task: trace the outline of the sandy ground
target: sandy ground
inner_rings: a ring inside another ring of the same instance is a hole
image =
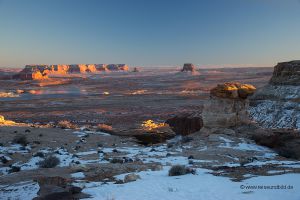
[[[26,91],[30,90],[34,90],[35,94],[26,93],[14,98],[0,98],[0,110],[2,115],[9,119],[20,122],[38,122],[45,123],[67,119],[72,120],[83,125],[87,123],[92,124],[102,123],[111,124],[118,129],[134,127],[138,123],[147,119],[166,120],[171,116],[180,112],[201,112],[203,104],[209,98],[208,91],[217,84],[229,81],[236,81],[252,84],[259,88],[267,83],[271,76],[273,68],[253,68],[200,70],[198,75],[193,75],[186,73],[180,73],[178,69],[147,69],[138,73],[111,73],[92,75],[88,78],[84,77],[57,77],[53,79],[64,81],[68,80],[68,84],[63,84],[41,87],[39,82],[25,81],[14,81],[0,80],[0,91],[14,91],[21,89]]]
[[[58,81],[63,79],[64,84],[48,85],[31,82],[7,81],[0,81],[0,90],[8,92],[20,89],[27,91],[36,90],[35,94],[25,93],[13,98],[0,98],[0,114],[9,119],[24,124],[13,124],[9,126],[0,126],[0,157],[7,160],[0,165],[0,194],[10,197],[14,196],[18,192],[6,188],[15,184],[32,184],[29,188],[33,187],[33,191],[37,190],[32,180],[42,176],[60,176],[71,179],[76,183],[86,186],[89,192],[89,183],[94,182],[104,184],[108,182],[115,183],[119,179],[117,175],[150,170],[154,173],[163,173],[172,165],[181,164],[200,170],[206,169],[209,174],[216,176],[224,176],[233,181],[241,181],[255,177],[276,175],[300,172],[300,162],[282,157],[272,150],[255,144],[250,138],[251,132],[251,127],[239,127],[216,134],[203,129],[185,138],[178,136],[164,143],[147,146],[141,146],[131,135],[123,136],[117,133],[113,135],[98,131],[96,125],[100,123],[110,124],[117,130],[127,130],[138,125],[146,119],[152,119],[156,121],[164,121],[169,117],[182,112],[201,112],[202,107],[209,98],[208,90],[220,82],[235,81],[252,84],[259,88],[266,84],[271,75],[272,68],[259,68],[257,69],[234,69],[201,70],[199,75],[182,74],[177,71],[155,71],[151,70],[138,73],[114,73],[93,75],[87,78],[77,77],[58,77]],[[44,156],[51,155],[59,157],[60,163],[56,168],[40,168],[38,163],[45,158],[36,156],[36,152],[42,152]],[[56,122],[60,120],[70,120],[79,125],[77,129],[68,129],[54,128],[49,122]],[[20,134],[25,135],[29,143],[25,146],[14,144],[13,139]],[[11,172],[12,166],[18,166],[21,170],[17,172]]]

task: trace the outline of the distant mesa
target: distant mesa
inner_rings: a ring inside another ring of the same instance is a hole
[[[132,72],[140,72],[140,69],[138,67],[134,67],[134,68]]]
[[[194,66],[192,63],[185,63],[181,71],[182,72],[195,72],[196,70],[195,64]]]
[[[273,75],[270,81],[270,84],[275,85],[300,85],[300,60],[294,60],[296,61],[284,62],[278,63],[274,68]]]
[[[95,73],[105,71],[128,71],[129,69],[128,65],[124,64],[73,64],[69,65],[26,65],[24,69],[18,74],[13,77],[15,78],[25,80],[38,80],[47,79],[49,74],[50,75],[63,75],[75,73]]]
[[[36,67],[30,66],[25,66],[25,67],[19,74],[14,77],[17,78],[24,80],[36,80],[47,79],[48,77],[48,73],[41,69],[39,69],[43,66]]]

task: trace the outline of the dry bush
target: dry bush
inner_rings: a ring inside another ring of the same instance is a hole
[[[58,122],[58,126],[62,128],[63,129],[73,129],[77,128],[77,126],[71,122],[67,120],[62,120]]]
[[[190,168],[183,165],[175,165],[171,167],[169,171],[169,176],[179,176],[187,174],[194,174],[196,173],[195,169]]]
[[[19,134],[14,137],[12,142],[18,144],[22,144],[20,145],[25,146],[29,143],[26,136],[27,135]]]
[[[60,160],[55,156],[50,156],[46,157],[43,161],[41,161],[37,164],[42,168],[53,168],[57,166],[60,162]]]

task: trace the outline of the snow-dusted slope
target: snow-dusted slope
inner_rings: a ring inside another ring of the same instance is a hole
[[[284,85],[268,85],[261,89],[252,97],[249,109],[249,113],[251,118],[263,127],[268,128],[285,128],[300,129],[300,86]]]

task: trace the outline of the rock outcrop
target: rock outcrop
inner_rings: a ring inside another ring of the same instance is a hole
[[[212,96],[220,97],[220,98],[239,99],[246,99],[248,96],[253,94],[256,89],[253,85],[247,84],[243,84],[235,82],[229,83],[219,84],[217,87],[213,88],[210,92]]]
[[[183,135],[188,135],[198,131],[203,127],[203,121],[201,116],[195,113],[194,114],[190,114],[186,113],[187,114],[182,114],[171,118],[166,121],[166,122],[176,134]]]
[[[90,196],[81,192],[83,190],[79,187],[75,186],[72,185],[70,180],[66,179],[65,178],[56,176],[57,177],[40,177],[36,180],[34,181],[38,182],[40,188],[38,192],[38,197],[35,197],[34,200],[50,200],[59,199],[63,200],[79,199],[86,198],[90,197]]]
[[[211,94],[209,103],[205,105],[202,113],[203,123],[204,127],[209,128],[221,128],[234,127],[242,124],[249,123],[248,113],[247,110],[249,102],[248,103],[247,97],[252,94],[255,90],[254,86],[248,84],[232,83],[225,83],[219,85],[211,90],[210,93]]]
[[[94,73],[104,71],[128,71],[129,69],[128,65],[124,64],[108,64],[110,65],[102,64],[73,64],[69,65],[26,65],[24,69],[18,74],[13,77],[16,78],[24,80],[36,80],[47,79],[49,74],[50,75],[64,75],[72,73]]]
[[[287,158],[300,159],[300,133],[296,131],[288,130],[270,130],[267,132],[253,134],[252,138],[257,144],[261,145],[266,146],[273,149],[280,155]]]
[[[175,134],[172,130],[168,124],[162,123],[155,123],[154,121],[150,120],[145,120],[139,127],[128,130],[124,132],[123,131],[123,135],[127,135],[127,134],[136,138],[140,144],[147,145],[153,144],[162,143],[169,139],[174,138]]]
[[[194,66],[192,63],[185,63],[181,71],[184,72],[195,72],[196,70],[195,64]]]
[[[251,119],[257,122],[261,126],[265,128],[281,128],[296,129],[300,129],[300,77],[299,73],[300,67],[300,61],[290,61],[292,62],[278,63],[274,68],[274,72],[269,83],[265,86],[257,91],[250,99],[250,104],[249,111]]]
[[[277,64],[274,68],[273,75],[270,81],[270,84],[275,85],[300,85],[300,60],[296,60],[298,61],[282,62]]]
[[[26,65],[24,69],[17,75],[17,78],[19,78],[23,80],[36,80],[47,79],[48,77],[48,73],[43,70],[46,68],[47,68],[47,66],[41,65]]]

